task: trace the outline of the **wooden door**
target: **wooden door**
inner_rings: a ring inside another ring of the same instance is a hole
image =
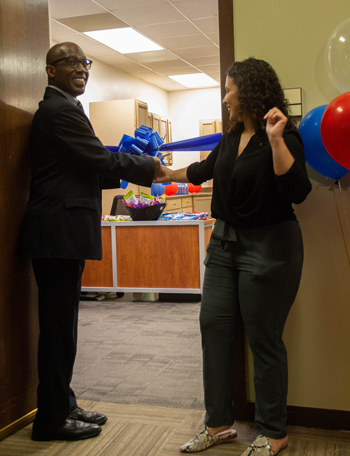
[[[45,70],[45,58],[50,45],[48,15],[48,0],[0,0],[0,66],[1,70],[0,87],[0,236],[1,253],[0,258],[0,407],[0,440],[32,420],[36,406],[38,322],[37,311],[37,291],[30,260],[20,259],[19,238],[20,226],[28,199],[31,173],[30,162],[29,135],[33,116],[43,95],[47,81]]]

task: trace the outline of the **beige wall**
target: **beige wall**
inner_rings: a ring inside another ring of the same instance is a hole
[[[334,184],[334,180],[329,180],[310,169],[313,186],[312,193],[302,205],[295,208],[303,232],[305,251],[305,262],[300,290],[286,325],[285,340],[289,355],[290,383],[288,401],[289,405],[344,410],[350,410],[349,380],[350,376],[350,330],[350,173],[340,180],[341,187]],[[341,93],[332,84],[326,72],[324,62],[325,45],[332,32],[341,22],[350,17],[349,0],[296,0],[292,2],[284,0],[234,0],[235,45],[236,61],[252,56],[266,60],[275,68],[284,87],[302,87],[304,117],[313,108],[330,102]],[[254,400],[252,373],[252,356],[248,355],[249,399]]]

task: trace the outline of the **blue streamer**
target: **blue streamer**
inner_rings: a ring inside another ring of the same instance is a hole
[[[196,138],[189,139],[175,142],[161,145],[159,150],[163,152],[168,151],[209,151],[213,150],[220,140],[222,136],[222,133],[218,133],[216,134],[208,135]]]

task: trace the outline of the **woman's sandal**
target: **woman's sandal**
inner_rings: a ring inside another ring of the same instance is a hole
[[[259,435],[256,439],[241,455],[242,456],[273,456],[277,455],[280,451],[287,447],[287,444],[283,445],[279,450],[275,451],[271,449],[271,442],[265,437],[261,435]]]
[[[229,443],[233,441],[237,436],[237,431],[231,428],[215,435],[210,435],[206,425],[205,428],[202,432],[185,444],[180,448],[181,452],[193,453],[202,451],[212,446],[217,445],[223,443]]]

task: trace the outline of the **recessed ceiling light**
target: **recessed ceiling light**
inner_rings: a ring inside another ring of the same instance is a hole
[[[88,36],[117,51],[122,54],[141,52],[160,50],[164,49],[133,29],[128,27],[126,28],[121,28],[83,32]]]
[[[220,84],[219,83],[207,75],[203,73],[198,73],[196,74],[179,75],[169,76],[169,78],[170,78],[189,88],[195,88],[204,87],[217,86]]]

